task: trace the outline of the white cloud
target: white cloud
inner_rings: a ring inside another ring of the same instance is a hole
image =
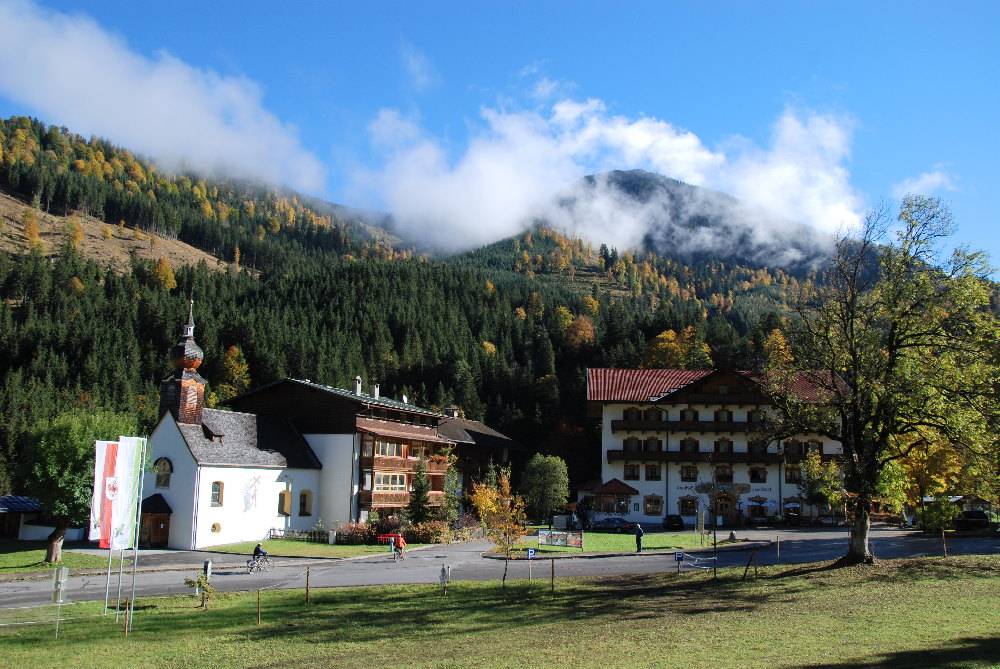
[[[410,82],[417,91],[425,90],[437,81],[437,75],[431,63],[423,53],[410,44],[404,43],[400,48],[400,55],[403,66],[409,78]]]
[[[374,192],[391,211],[402,234],[446,250],[469,248],[515,234],[536,217],[544,217],[595,242],[609,242],[622,247],[637,246],[657,216],[662,219],[664,210],[638,204],[599,180],[595,188],[571,190],[581,177],[616,169],[645,169],[693,184],[731,193],[742,201],[746,210],[770,212],[755,219],[752,234],[763,241],[780,242],[783,232],[774,228],[779,220],[801,222],[823,233],[833,233],[858,224],[863,202],[851,186],[846,163],[850,155],[851,123],[845,119],[788,109],[777,119],[769,144],[762,147],[736,136],[717,148],[710,148],[694,133],[651,116],[630,117],[610,114],[604,101],[592,98],[587,100],[561,99],[537,111],[484,108],[464,150],[451,159],[442,141],[421,132],[415,135],[412,121],[407,122],[407,141],[388,147],[378,170],[364,174],[363,190]],[[401,119],[396,110],[382,110],[372,126],[372,139],[385,149],[385,119]],[[688,240],[702,250],[721,240],[700,238]],[[575,198],[573,208],[554,206],[556,198]],[[692,201],[682,204],[695,212],[706,203]]]
[[[941,191],[952,191],[956,189],[954,177],[943,170],[938,165],[935,170],[930,172],[924,172],[915,177],[909,177],[893,186],[892,193],[895,198],[900,199],[908,195],[923,195],[928,196]]]
[[[0,94],[29,108],[49,122],[64,125],[81,134],[97,134],[154,159],[167,169],[185,169],[283,184],[315,193],[324,188],[324,170],[319,160],[302,146],[294,129],[265,108],[261,88],[251,80],[193,67],[163,51],[150,59],[138,53],[88,17],[45,10],[29,2],[0,2]]]

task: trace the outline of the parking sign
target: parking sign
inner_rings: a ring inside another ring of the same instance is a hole
[[[528,548],[527,553],[527,558],[530,560],[534,558],[535,553],[535,549]]]

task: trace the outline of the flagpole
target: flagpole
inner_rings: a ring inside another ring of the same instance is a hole
[[[138,543],[140,534],[141,516],[141,505],[144,483],[144,473],[147,443],[147,439],[143,438],[142,442],[141,455],[139,461],[138,492],[136,498],[136,510],[135,529],[133,539],[133,564],[130,599],[130,606],[127,613],[128,619],[128,627],[132,628],[135,602],[136,575],[137,571],[138,555]]]
[[[104,615],[108,614],[109,603],[110,583],[113,555],[113,549],[109,546],[107,573],[106,576],[106,588],[104,604]]]
[[[120,552],[120,560],[118,576],[118,580],[116,604],[116,615],[115,622],[117,623],[119,619],[119,613],[121,601],[121,592],[124,556],[124,548]]]

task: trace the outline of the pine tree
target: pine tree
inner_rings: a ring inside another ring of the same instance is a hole
[[[431,518],[430,495],[431,486],[427,473],[425,460],[421,459],[418,463],[412,481],[409,503],[407,507],[407,515],[410,521],[415,524],[425,522]]]

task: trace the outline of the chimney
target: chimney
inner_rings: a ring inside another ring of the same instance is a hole
[[[380,398],[380,387],[378,383],[374,383],[372,387],[372,395],[375,399]]]
[[[362,396],[362,380],[360,376],[356,376],[355,379],[354,390],[354,394],[358,396]]]

